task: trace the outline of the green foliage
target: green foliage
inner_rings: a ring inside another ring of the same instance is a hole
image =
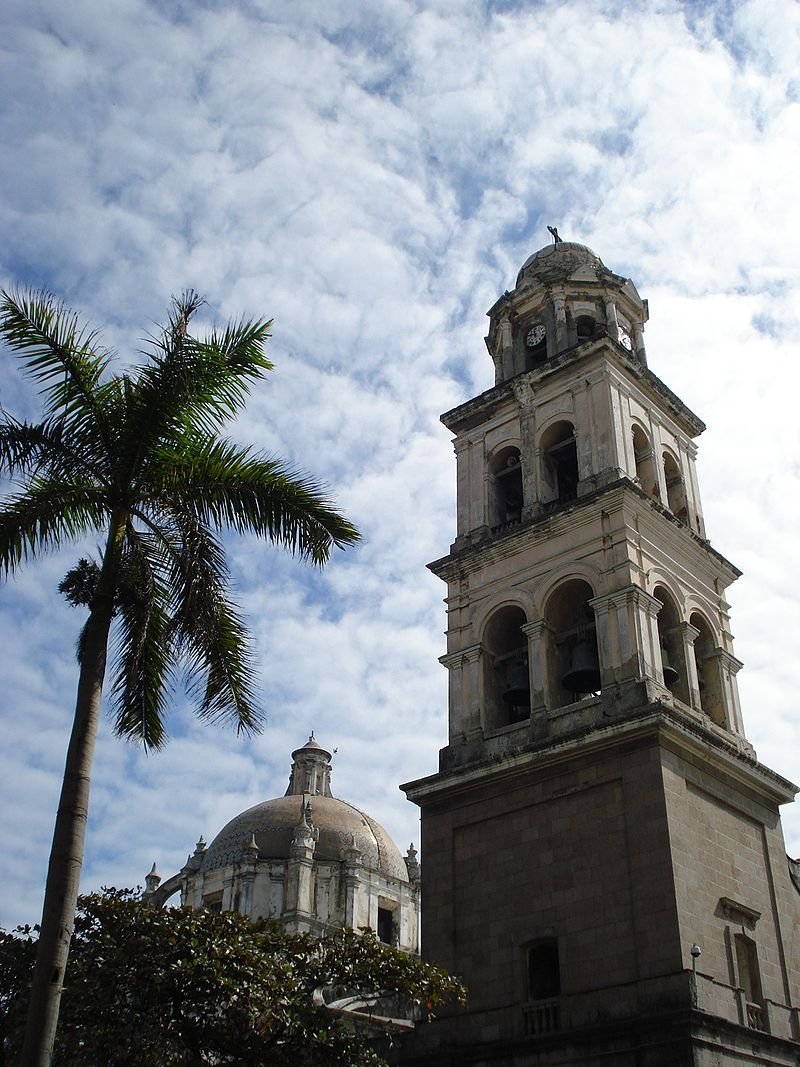
[[[16,351],[26,372],[39,384],[44,417],[36,424],[5,416],[0,422],[0,473],[13,481],[0,506],[0,575],[14,573],[22,563],[90,534],[105,533],[108,539],[99,564],[82,558],[59,586],[68,601],[102,616],[104,603],[113,605],[115,670],[111,695],[117,733],[156,748],[165,742],[164,716],[178,667],[184,672],[201,718],[232,721],[240,731],[253,732],[262,726],[248,631],[229,595],[229,570],[216,531],[228,529],[263,537],[320,566],[328,560],[332,549],[358,542],[358,531],[333,506],[318,483],[274,457],[234,443],[222,436],[223,427],[243,409],[252,385],[273,369],[265,353],[270,322],[237,322],[198,338],[189,328],[203,301],[192,291],[174,299],[164,327],[147,342],[140,365],[114,375],[111,354],[99,345],[98,335],[48,293],[0,293],[0,338]],[[81,662],[86,645],[85,632],[77,644]]]
[[[322,939],[286,933],[273,922],[251,922],[240,915],[183,909],[156,910],[136,900],[130,891],[108,891],[81,897],[62,1001],[60,1025],[53,1067],[141,1067],[142,1063],[170,1067],[213,1065],[296,1067],[377,1067],[385,1062],[370,1044],[370,1027],[349,1025],[338,1016],[312,1002],[313,991],[332,986],[367,992],[395,993],[409,1005],[418,1004],[426,1014],[439,1004],[464,997],[459,983],[432,966],[379,942],[371,931],[359,936],[348,930]],[[35,944],[28,929],[0,935],[0,1023],[11,1067],[15,1065]]]

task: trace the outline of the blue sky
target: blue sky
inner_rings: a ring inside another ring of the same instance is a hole
[[[179,867],[201,833],[209,840],[238,810],[284,791],[291,753],[312,731],[335,755],[333,790],[383,822],[403,849],[418,837],[417,814],[396,785],[433,771],[446,734],[443,587],[424,566],[446,552],[454,534],[454,464],[439,414],[493,384],[484,313],[513,282],[524,259],[549,241],[546,224],[593,247],[613,271],[631,276],[650,305],[649,364],[707,423],[697,463],[711,544],[745,571],[730,596],[746,728],[762,761],[790,779],[800,778],[800,668],[795,646],[800,621],[794,579],[800,518],[800,444],[797,413],[800,208],[796,194],[800,83],[796,70],[800,16],[795,0],[684,4],[662,0],[477,4],[466,0],[178,3],[6,0],[0,15],[0,284],[47,285],[98,325],[124,362],[163,313],[171,293],[193,285],[208,298],[208,320],[242,315],[274,317],[273,377],[258,391],[233,433],[314,472],[364,532],[364,544],[317,573],[250,540],[228,542],[237,588],[257,641],[268,727],[257,740],[198,725],[179,700],[170,721],[171,745],[151,756],[115,740],[104,722],[97,752],[84,886],[140,884],[154,859],[165,876]],[[55,593],[78,550],[40,561],[0,590],[3,684],[0,690],[0,847],[5,871],[0,924],[37,919],[77,674],[72,650],[81,619]],[[0,401],[19,415],[36,410],[8,352],[0,354]],[[783,816],[789,851],[800,855],[800,814]]]

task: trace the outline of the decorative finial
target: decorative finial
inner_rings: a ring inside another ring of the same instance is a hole
[[[552,226],[548,225],[547,228],[552,236],[555,245],[562,242],[562,238],[559,236],[558,232],[557,227]]]

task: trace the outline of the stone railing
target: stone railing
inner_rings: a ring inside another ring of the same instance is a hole
[[[561,1027],[561,1016],[560,1001],[557,997],[546,1001],[538,1001],[527,1004],[523,1008],[525,1024],[525,1035],[530,1036],[535,1036],[557,1032]]]

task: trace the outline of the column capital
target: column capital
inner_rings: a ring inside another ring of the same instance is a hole
[[[640,586],[630,585],[618,590],[588,600],[589,605],[593,607],[598,614],[606,613],[613,606],[617,608],[633,603],[644,608],[649,616],[656,617],[662,606],[662,602],[648,593]]]
[[[716,647],[704,658],[707,660],[715,659],[719,661],[720,665],[727,669],[729,673],[736,675],[744,664],[730,653],[720,647]]]
[[[681,635],[688,644],[693,645],[700,633],[698,629],[688,622],[683,621],[679,623],[667,633],[677,633]]]
[[[480,657],[482,652],[482,645],[478,643],[451,653],[447,653],[439,658],[437,661],[449,670],[462,666],[464,663],[477,661]]]

